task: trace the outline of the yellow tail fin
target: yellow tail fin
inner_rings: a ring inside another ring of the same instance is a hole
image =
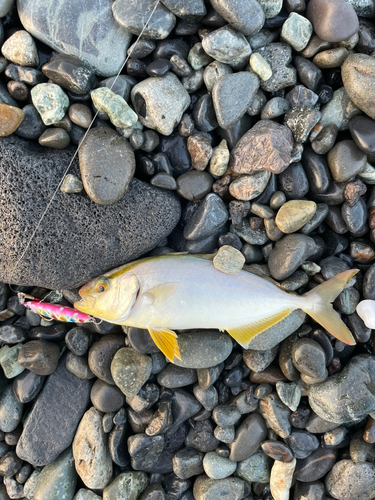
[[[331,279],[314,288],[303,296],[306,300],[305,304],[300,308],[336,338],[345,343],[351,345],[355,345],[355,340],[352,334],[335,311],[331,304],[342,291],[350,280],[359,270],[349,270],[339,274]]]

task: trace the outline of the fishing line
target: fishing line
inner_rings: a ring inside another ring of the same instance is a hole
[[[60,187],[72,165],[81,147],[97,116],[98,116],[99,110],[97,110],[90,124],[82,138],[61,179],[48,203],[37,224],[26,246],[21,255],[11,270],[10,278],[12,276],[15,270],[25,255],[40,226],[52,203],[54,199],[57,194]],[[110,88],[108,89],[112,90],[119,76],[143,34],[145,30],[148,26],[155,11],[161,0],[156,0],[155,6],[153,8],[150,15],[133,45],[131,50],[126,57],[124,62],[117,74]]]

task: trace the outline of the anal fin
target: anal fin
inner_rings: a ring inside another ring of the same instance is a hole
[[[246,348],[251,339],[260,333],[267,329],[276,324],[291,313],[293,311],[291,309],[287,309],[271,316],[266,317],[245,325],[227,329],[226,330],[242,347]]]
[[[177,340],[178,337],[174,331],[168,329],[158,328],[149,328],[148,330],[150,334],[152,339],[156,345],[163,353],[169,361],[173,362],[175,356],[176,357],[181,360],[181,358]]]

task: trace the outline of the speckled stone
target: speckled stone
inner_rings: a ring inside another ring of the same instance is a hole
[[[214,59],[218,61],[229,65],[234,69],[240,69],[247,63],[251,54],[251,48],[245,36],[228,25],[213,31],[202,40],[202,45],[206,53]]]
[[[57,498],[63,500],[71,500],[76,489],[77,475],[75,468],[75,462],[73,457],[71,448],[67,448],[55,461],[43,468],[36,481],[33,496],[33,500],[48,500],[53,498]]]
[[[36,45],[34,40],[28,32],[23,30],[19,30],[9,37],[1,47],[1,51],[5,58],[10,61],[21,66],[26,66],[35,67],[39,65],[39,60]]]
[[[103,500],[137,500],[149,484],[149,477],[143,472],[137,472],[132,471],[128,472],[124,472],[118,475],[115,480],[105,488],[103,492]]]
[[[0,103],[0,137],[8,136],[15,132],[21,124],[25,116],[24,112],[17,107],[11,106],[6,104]]]
[[[91,97],[95,106],[98,111],[106,113],[114,126],[121,128],[125,128],[133,126],[137,122],[138,118],[137,114],[131,109],[127,103],[121,96],[114,93],[113,91],[106,87],[102,87],[96,89],[91,92]]]
[[[375,498],[375,466],[371,463],[355,464],[350,460],[341,460],[335,464],[327,476],[325,482],[328,493],[337,499],[344,500],[365,500]]]
[[[64,116],[69,106],[69,98],[57,84],[41,83],[32,88],[31,93],[32,102],[40,114],[45,125],[51,125],[61,120]]]
[[[221,272],[232,275],[235,275],[239,273],[245,263],[245,258],[242,253],[238,250],[229,245],[225,245],[220,248],[218,252],[215,256],[213,260],[214,267]]]
[[[281,38],[291,45],[294,49],[298,52],[302,51],[307,45],[313,32],[313,28],[309,20],[299,14],[295,12],[291,12],[288,18],[283,24],[281,32]]]
[[[193,492],[194,498],[201,500],[213,500],[221,497],[225,498],[226,497],[232,500],[240,500],[245,498],[251,492],[250,487],[246,482],[239,478],[233,477],[217,480],[209,478],[205,475],[201,475],[194,481]],[[104,498],[103,500],[108,500]]]
[[[295,85],[297,80],[297,70],[290,64],[292,60],[292,49],[288,44],[276,42],[278,43],[271,43],[258,49],[257,51],[265,60],[270,66],[272,71],[272,75],[267,81],[262,81],[260,85],[262,90],[269,92],[277,91],[283,88]]]
[[[140,389],[150,376],[152,368],[152,363],[151,358],[138,352],[132,348],[123,348],[116,352],[111,364],[111,373],[116,384],[126,396],[134,396],[138,393]]]
[[[205,454],[203,461],[203,466],[204,470],[208,477],[215,479],[223,479],[233,474],[237,468],[237,464],[229,459],[218,455],[214,452],[209,452]]]

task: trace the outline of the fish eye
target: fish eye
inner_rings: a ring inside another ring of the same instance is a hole
[[[109,282],[108,282],[107,278],[103,277],[103,278],[98,279],[96,283],[95,284],[95,288],[96,292],[101,293],[107,290],[109,286]]]

